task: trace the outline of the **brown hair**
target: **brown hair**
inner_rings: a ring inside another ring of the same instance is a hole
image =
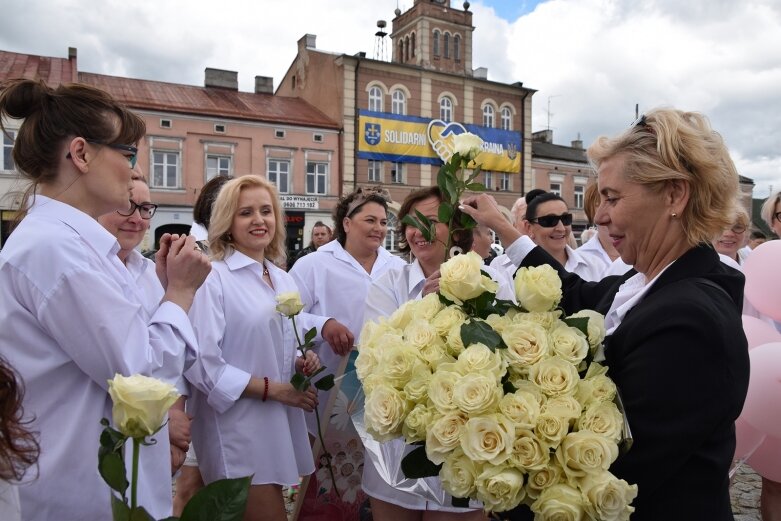
[[[387,215],[388,208],[387,203],[389,197],[387,191],[378,186],[374,187],[360,187],[351,193],[340,199],[333,211],[334,228],[333,233],[336,239],[343,248],[346,242],[346,235],[343,222],[345,217],[351,217],[356,214],[363,205],[369,202],[373,202],[382,206],[385,210]]]
[[[597,181],[593,180],[587,184],[584,196],[584,209],[588,222],[592,224],[595,224],[594,218],[597,210],[601,202]]]
[[[24,119],[18,131],[13,148],[13,159],[17,169],[32,182],[22,202],[22,208],[27,208],[27,199],[34,193],[38,184],[52,182],[57,178],[59,165],[66,155],[63,146],[68,138],[80,137],[103,144],[136,144],[145,134],[146,128],[142,119],[117,102],[105,91],[83,84],[63,84],[54,89],[39,80],[12,79],[0,82],[0,129],[7,134],[6,128],[1,121],[5,118]]]
[[[412,207],[416,204],[426,199],[433,197],[437,199],[440,203],[444,200],[442,193],[438,186],[433,186],[415,190],[409,193],[402,204],[398,214],[398,221],[399,223],[397,232],[398,244],[398,250],[402,253],[410,253],[410,247],[406,240],[406,230],[408,225],[402,222],[403,218],[412,212]],[[473,239],[473,234],[471,229],[464,229],[460,230],[449,230],[452,234],[452,246],[458,246],[465,253],[471,250]],[[456,207],[455,212],[455,222],[460,222],[462,214]]]
[[[286,237],[285,220],[278,194],[275,186],[265,179],[256,175],[244,175],[229,181],[221,188],[213,205],[210,226],[208,230],[208,238],[211,255],[215,260],[223,260],[229,252],[233,250],[229,233],[234,217],[238,208],[238,202],[241,191],[248,188],[262,188],[267,190],[271,197],[272,204],[275,221],[275,233],[264,253],[265,258],[280,266],[284,266],[286,255]]]
[[[35,436],[24,427],[22,404],[23,392],[21,381],[13,370],[1,356],[0,358],[0,479],[8,481],[13,480],[20,481],[26,469],[37,461],[39,450],[39,445]]]
[[[202,225],[208,231],[210,224],[212,209],[214,203],[220,191],[224,184],[233,179],[233,176],[225,175],[218,175],[209,180],[202,188],[193,208],[193,218],[196,223]]]

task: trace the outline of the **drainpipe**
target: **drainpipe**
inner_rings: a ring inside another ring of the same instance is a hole
[[[354,112],[354,151],[353,162],[354,166],[353,179],[353,191],[357,190],[357,165],[360,129],[359,128],[359,117],[358,94],[358,73],[362,58],[365,54],[361,52],[355,55],[356,59],[356,62],[354,70],[354,91],[355,95]]]
[[[526,90],[522,98],[521,108],[522,118],[522,122],[521,127],[524,128],[522,138],[521,145],[523,153],[525,152],[525,142],[527,138],[525,134],[525,130],[524,126],[525,122],[525,101],[529,94],[529,90]],[[521,163],[521,173],[520,171],[521,179],[521,196],[525,195],[526,192],[525,187],[525,155],[522,155],[523,160]]]

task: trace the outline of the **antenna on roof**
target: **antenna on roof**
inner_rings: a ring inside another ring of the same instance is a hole
[[[387,34],[384,30],[387,25],[386,21],[382,20],[378,20],[376,24],[378,29],[378,30],[375,34],[376,40],[375,38],[374,60],[386,61],[386,50],[385,37]]]

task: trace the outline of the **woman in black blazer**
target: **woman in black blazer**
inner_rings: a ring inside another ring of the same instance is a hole
[[[606,364],[621,393],[635,444],[610,467],[615,475],[639,486],[632,520],[732,521],[728,474],[735,448],[734,422],[742,410],[748,384],[749,358],[741,321],[744,278],[741,273],[721,263],[709,240],[732,223],[738,199],[738,174],[722,140],[701,114],[662,109],[650,112],[616,138],[599,138],[587,152],[597,172],[601,202],[595,217],[596,224],[607,226],[610,236],[623,261],[635,267],[627,274],[591,283],[565,271],[553,258],[504,223],[493,199],[485,194],[464,201],[465,212],[497,232],[516,266],[553,265],[562,276],[564,295],[562,306],[567,313],[590,308],[606,314]]]

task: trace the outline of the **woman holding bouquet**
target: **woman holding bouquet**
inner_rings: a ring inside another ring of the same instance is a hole
[[[418,229],[404,223],[400,225],[401,251],[410,253],[414,260],[400,270],[389,271],[372,284],[368,294],[365,321],[373,320],[393,313],[407,301],[421,298],[439,290],[440,266],[447,258],[446,243],[450,231],[446,223],[437,222],[438,209],[444,198],[438,187],[430,187],[411,192],[404,201],[398,215],[400,221],[407,215],[421,213],[435,223],[436,234],[434,240],[428,242]],[[362,483],[364,491],[371,497],[372,513],[375,521],[426,520],[481,520],[486,518],[481,508],[459,508],[437,503],[393,487],[383,479],[373,464],[365,464]],[[468,253],[471,247],[472,237],[470,229],[453,233],[453,245]],[[510,300],[514,297],[511,287],[501,283],[496,298]],[[438,478],[426,478],[428,485],[434,488],[442,488]],[[498,282],[501,278],[494,269],[483,267]],[[404,441],[399,438],[388,442],[403,447]]]
[[[78,84],[62,85],[54,89],[37,80],[10,80],[0,85],[0,122],[23,118],[12,152],[16,166],[31,184],[22,206],[25,215],[0,252],[0,344],[3,354],[21,375],[26,389],[24,404],[30,430],[40,432],[39,474],[29,472],[19,490],[23,517],[27,520],[70,519],[110,519],[109,489],[96,471],[96,452],[102,427],[99,420],[112,415],[107,381],[119,373],[123,375],[144,374],[174,383],[181,376],[187,347],[194,344],[194,335],[187,316],[194,294],[209,272],[209,261],[196,249],[194,238],[163,235],[156,268],[164,291],[161,304],[149,316],[136,289],[136,282],[117,256],[118,242],[96,219],[107,212],[129,211],[138,140],[144,136],[145,126],[142,120],[100,89]],[[140,505],[149,499],[142,495]]]
[[[294,280],[274,263],[284,261],[285,236],[281,206],[275,188],[262,177],[247,175],[229,181],[221,189],[213,207],[208,236],[214,268],[196,297],[190,315],[198,340],[199,352],[194,364],[184,372],[191,385],[192,436],[204,482],[253,475],[244,520],[286,520],[286,514],[281,486],[298,484],[299,478],[314,472],[314,466],[303,411],[312,411],[317,404],[316,390],[297,391],[289,381],[294,372],[310,374],[319,368],[319,359],[312,352],[305,359],[296,356],[297,344],[290,320],[276,311],[278,294],[297,291]],[[301,313],[299,323],[304,330],[314,327],[325,336],[342,333],[343,326],[326,318]]]
[[[743,275],[721,262],[709,241],[735,221],[739,177],[724,142],[701,114],[660,108],[647,114],[616,138],[599,138],[587,152],[597,171],[601,202],[595,217],[596,224],[607,226],[611,240],[625,263],[635,266],[627,274],[590,283],[567,271],[547,253],[506,225],[493,200],[485,194],[465,200],[463,211],[496,230],[515,264],[522,266],[549,264],[558,269],[563,283],[565,313],[591,308],[606,314],[605,356],[610,375],[619,388],[635,442],[629,451],[618,458],[610,469],[616,476],[639,486],[632,520],[732,520],[728,473],[735,448],[735,420],[741,412],[747,390],[749,371],[747,344],[742,327]]]

